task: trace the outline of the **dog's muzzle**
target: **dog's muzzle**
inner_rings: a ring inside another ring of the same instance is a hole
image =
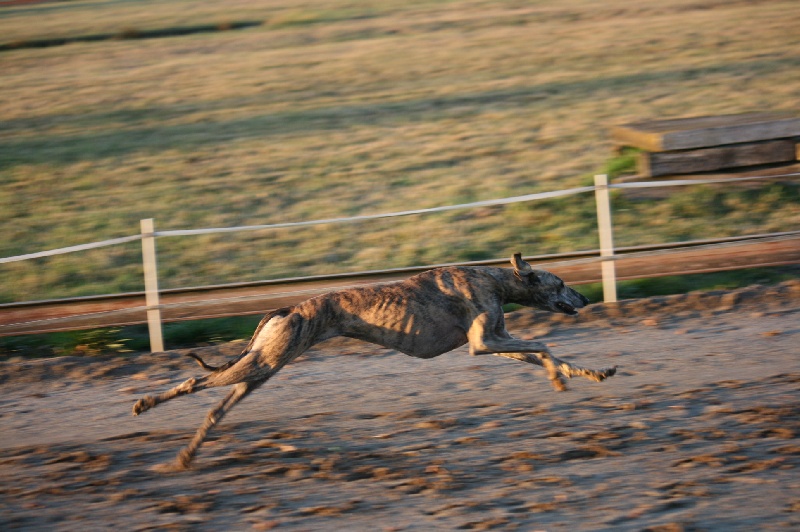
[[[560,301],[555,303],[555,306],[562,312],[569,315],[575,315],[579,313],[576,308],[566,303]]]

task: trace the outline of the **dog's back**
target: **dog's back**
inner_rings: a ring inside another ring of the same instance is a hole
[[[327,329],[317,331],[318,341],[335,336],[343,336],[370,342],[420,358],[430,358],[464,345],[467,341],[467,333],[475,316],[483,312],[486,302],[495,300],[497,268],[442,267],[425,272],[403,281],[345,289],[311,299],[295,307],[294,311],[309,323],[324,320]]]

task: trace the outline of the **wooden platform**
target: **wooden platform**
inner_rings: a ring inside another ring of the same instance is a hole
[[[798,143],[800,139],[800,117],[787,113],[751,113],[734,115],[700,117],[632,123],[611,128],[612,140],[619,146],[629,146],[643,150],[638,162],[638,171],[642,177],[650,177],[685,174],[778,163],[789,163],[798,160]]]

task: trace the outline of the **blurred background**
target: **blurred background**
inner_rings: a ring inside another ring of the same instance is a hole
[[[630,121],[760,111],[796,111],[800,106],[800,5],[796,1],[732,2],[590,0],[318,1],[76,1],[60,2],[0,1],[0,258],[139,233],[139,219],[154,218],[157,230],[281,223],[432,207],[588,185],[594,173],[635,174],[632,158],[613,153],[607,128]],[[517,251],[535,254],[598,248],[593,195],[585,194],[561,199],[358,223],[158,239],[160,287],[169,288],[500,258]],[[795,184],[775,183],[749,187],[681,187],[658,199],[614,195],[615,244],[625,246],[800,229],[800,195]],[[144,290],[139,241],[103,249],[0,265],[0,303]]]

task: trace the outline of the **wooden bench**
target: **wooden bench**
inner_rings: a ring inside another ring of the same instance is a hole
[[[638,171],[641,177],[651,177],[708,172],[725,169],[792,162],[800,159],[800,117],[787,113],[751,113],[746,114],[700,117],[632,123],[611,128],[611,136],[617,147],[632,147],[644,150],[639,154]]]

